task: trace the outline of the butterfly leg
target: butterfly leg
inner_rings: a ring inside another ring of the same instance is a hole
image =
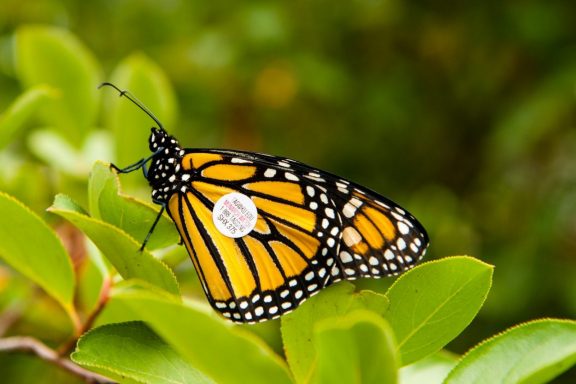
[[[158,214],[148,233],[139,250],[142,251],[145,247],[150,237],[161,217],[166,207],[166,205],[167,204],[155,201],[154,202],[161,205],[161,209]]]
[[[111,162],[110,167],[116,171],[118,173],[129,173],[134,171],[142,167],[147,159],[142,159],[136,163],[124,168],[120,168]]]
[[[143,163],[145,164],[142,164],[142,170],[143,174],[146,179],[148,178],[148,170],[147,163]]]
[[[139,169],[142,168],[144,173],[144,176],[147,176],[147,169],[146,165],[148,161],[149,161],[157,155],[162,151],[164,150],[163,148],[159,148],[158,150],[148,157],[142,159],[135,163],[124,168],[120,168],[111,162],[110,167],[119,173],[130,173]]]

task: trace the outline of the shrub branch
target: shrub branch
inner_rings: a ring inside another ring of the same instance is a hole
[[[87,370],[77,365],[69,359],[61,357],[56,351],[50,348],[35,338],[26,336],[11,336],[13,337],[0,338],[0,351],[12,352],[17,351],[31,353],[50,363],[55,365],[85,380],[89,383],[115,383],[112,380],[100,375]]]

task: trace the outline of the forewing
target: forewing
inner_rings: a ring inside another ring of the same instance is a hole
[[[340,228],[341,224],[335,212],[336,208],[330,201],[326,205],[320,198],[321,190],[278,165],[270,166],[265,162],[235,156],[228,153],[220,154],[213,152],[191,152],[184,157],[183,167],[196,174],[186,191],[172,195],[167,209],[174,220],[194,263],[211,304],[226,317],[239,322],[254,322],[276,317],[293,309],[306,299],[331,282],[330,267],[334,265],[338,236],[320,231],[321,222],[330,223],[330,228]],[[212,220],[214,205],[221,197],[232,192],[238,192],[250,197],[259,212],[256,227],[248,235],[234,239],[223,234],[217,229]],[[326,218],[325,213],[329,208],[331,215]]]

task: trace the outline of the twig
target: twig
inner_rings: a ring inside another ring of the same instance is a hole
[[[110,290],[112,285],[112,280],[110,276],[106,276],[103,281],[98,300],[97,304],[95,308],[89,315],[84,323],[80,326],[75,335],[58,349],[58,354],[61,356],[68,355],[72,351],[75,346],[78,339],[81,335],[90,329],[98,316],[102,311],[104,309],[109,297]]]
[[[14,324],[21,318],[24,306],[19,302],[14,302],[7,307],[4,312],[0,314],[0,338],[7,332],[10,327]]]
[[[77,365],[71,361],[58,355],[58,353],[44,344],[40,341],[34,338],[26,336],[12,336],[14,337],[0,338],[0,351],[18,351],[32,353],[44,360],[53,364],[85,380],[90,383],[115,383],[112,380],[100,375],[87,370]]]
[[[110,290],[112,286],[112,279],[110,275],[108,275],[103,279],[102,285],[99,296],[98,302],[96,307],[88,317],[84,323],[81,329],[81,333],[83,333],[90,329],[93,325],[95,321],[98,316],[102,311],[107,303],[110,296]]]

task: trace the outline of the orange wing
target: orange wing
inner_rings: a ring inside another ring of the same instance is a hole
[[[427,240],[425,233],[415,219],[388,200],[347,181],[287,159],[245,152],[210,150],[198,151],[188,150],[181,163],[182,167],[194,175],[187,190],[171,195],[167,208],[177,227],[190,254],[207,296],[213,307],[225,316],[237,322],[255,322],[277,317],[295,308],[302,302],[322,288],[338,280],[367,276],[379,277],[397,273],[412,266],[423,254]],[[213,223],[212,216],[214,205],[221,197],[232,192],[239,192],[249,197],[258,209],[256,225],[253,231],[241,238],[231,238],[221,233]]]

